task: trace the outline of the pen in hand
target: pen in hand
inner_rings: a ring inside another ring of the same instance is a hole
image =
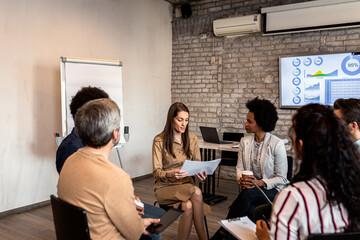
[[[269,229],[270,229],[270,225],[269,221],[263,213],[262,218],[265,222],[268,228]]]

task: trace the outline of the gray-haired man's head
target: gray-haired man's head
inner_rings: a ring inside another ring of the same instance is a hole
[[[113,100],[109,99],[96,99],[88,102],[78,109],[75,118],[75,128],[76,132],[81,140],[84,144],[91,147],[98,148],[102,147],[109,143],[112,138],[113,131],[115,130],[119,131],[120,125],[120,111],[117,105]],[[115,146],[119,139],[117,139],[117,142],[113,142]]]

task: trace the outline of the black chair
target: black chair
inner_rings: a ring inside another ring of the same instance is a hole
[[[293,157],[291,156],[287,156],[288,170],[287,174],[287,178],[290,182],[291,181],[293,173]]]
[[[72,205],[58,198],[51,194],[51,203],[55,228],[56,236],[57,240],[90,240],[90,236],[88,224],[87,220],[86,211],[78,207]]]
[[[165,205],[160,204],[156,201],[154,202],[154,206],[156,206],[156,204],[159,204],[160,209],[161,208],[166,211],[168,211],[171,207],[172,209],[172,207]],[[206,229],[207,238],[210,239],[209,234],[207,222],[207,220],[206,216],[204,216],[204,220]]]
[[[341,233],[323,234],[313,234],[308,237],[308,240],[359,240],[360,238],[360,232],[347,232],[345,233]]]
[[[238,152],[224,151],[222,151],[221,154],[221,159],[222,159],[218,167],[218,172],[217,187],[219,187],[219,183],[221,168],[221,166],[236,166],[238,157]],[[224,132],[223,135],[223,140],[229,141],[240,142],[241,138],[244,137],[244,133],[238,133],[228,132]]]

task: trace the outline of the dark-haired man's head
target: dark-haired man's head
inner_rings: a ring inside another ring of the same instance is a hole
[[[89,87],[84,87],[79,90],[76,94],[77,95],[73,96],[70,104],[70,111],[74,120],[78,109],[84,105],[86,103],[92,100],[103,98],[109,98],[109,95],[103,90],[99,88],[95,87],[87,86]]]
[[[87,146],[94,148],[100,148],[108,144],[113,139],[113,147],[119,142],[120,136],[119,132],[120,126],[120,111],[117,105],[113,100],[109,99],[97,99],[88,102],[80,108],[75,116],[75,129],[79,137],[83,143]]]
[[[353,137],[353,141],[356,141],[360,139],[360,130],[359,126],[360,122],[360,99],[351,98],[349,99],[345,99],[339,98],[341,99],[337,99],[334,103],[334,113],[347,124],[351,133]]]

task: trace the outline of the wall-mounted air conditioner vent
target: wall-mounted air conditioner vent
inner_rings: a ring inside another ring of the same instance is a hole
[[[247,15],[249,16],[245,16],[229,18],[214,20],[213,23],[213,29],[215,36],[219,36],[240,35],[245,34],[257,32],[261,32],[261,15]]]

